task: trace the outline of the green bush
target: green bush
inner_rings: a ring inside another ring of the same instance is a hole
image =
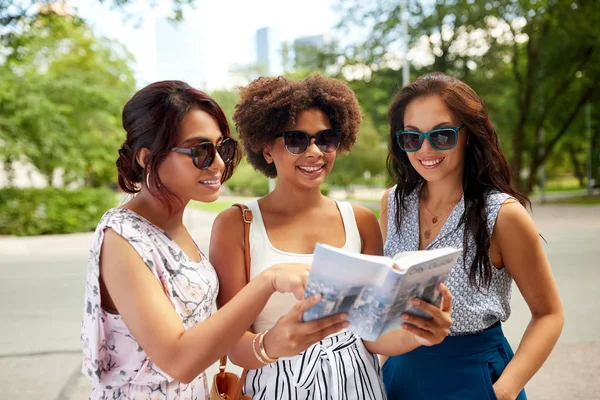
[[[51,234],[58,234],[93,231],[104,212],[117,204],[114,192],[108,189],[84,188],[73,190],[69,190],[58,188],[26,188],[6,188],[0,190],[0,234],[21,236]]]
[[[263,196],[269,193],[269,188],[268,179],[263,175],[257,171],[244,159],[243,159],[231,178],[226,184],[227,186],[234,194],[248,196]]]

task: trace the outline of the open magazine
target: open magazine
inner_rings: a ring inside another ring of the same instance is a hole
[[[441,295],[437,288],[438,282],[444,282],[463,249],[447,248],[400,253],[393,257],[375,256],[347,252],[329,245],[317,244],[304,296],[308,297],[315,294],[322,294],[322,300],[304,312],[303,320],[308,321],[339,313],[348,313],[349,329],[365,340],[374,341],[382,335],[401,328],[402,321],[400,315],[405,312],[431,318],[428,314],[413,306],[409,300],[416,297],[439,307],[441,300]]]

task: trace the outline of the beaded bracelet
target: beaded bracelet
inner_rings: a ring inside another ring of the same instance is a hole
[[[268,364],[258,353],[256,349],[257,349],[256,343],[257,339],[262,340],[262,337],[263,333],[258,333],[254,338],[252,344],[252,348],[255,358],[260,362],[265,365]]]
[[[262,333],[260,338],[259,339],[259,350],[262,357],[264,359],[270,363],[274,363],[279,359],[275,358],[271,358],[267,353],[264,347],[264,337],[267,333],[270,330],[268,329],[263,332]]]

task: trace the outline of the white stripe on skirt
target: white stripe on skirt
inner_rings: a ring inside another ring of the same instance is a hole
[[[276,363],[267,365],[260,369],[248,371],[245,384],[245,393],[255,400],[261,399],[304,400],[385,400],[386,398],[378,359],[365,348],[362,340],[349,331],[344,331],[326,338],[310,347],[304,352],[295,357],[279,359]]]

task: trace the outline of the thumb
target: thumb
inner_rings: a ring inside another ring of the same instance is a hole
[[[316,304],[319,303],[322,297],[320,294],[317,294],[301,300],[295,304],[290,313],[298,320],[302,320],[302,314],[311,307]]]
[[[442,296],[442,300],[440,306],[440,310],[444,312],[448,312],[452,310],[452,301],[453,297],[451,293],[445,284],[441,283],[438,286],[438,290],[439,290]]]

